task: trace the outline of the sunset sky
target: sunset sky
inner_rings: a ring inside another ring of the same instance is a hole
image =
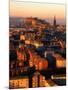
[[[65,5],[61,4],[52,4],[42,3],[44,4],[40,3],[32,3],[28,2],[30,3],[22,2],[16,2],[12,0],[10,0],[10,16],[13,17],[32,17],[30,16],[35,17],[37,17],[45,19],[51,22],[52,22],[54,16],[56,16],[57,22],[57,23],[64,24],[65,24]]]

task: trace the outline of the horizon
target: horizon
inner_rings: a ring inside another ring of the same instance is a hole
[[[51,24],[53,24],[54,19],[54,15],[52,19],[51,17],[50,21],[49,18],[43,18],[45,19],[37,17],[32,17],[32,18],[36,18],[44,20]],[[63,20],[62,19],[58,20],[56,19],[57,26],[58,25],[66,25],[66,20],[65,23],[61,21]],[[22,19],[26,18],[30,18],[31,17],[22,17],[24,16],[20,17],[16,16],[18,17],[13,16],[9,16],[9,18],[18,18]]]

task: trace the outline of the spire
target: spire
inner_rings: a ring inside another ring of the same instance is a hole
[[[56,17],[54,15],[54,21],[53,24],[55,30],[56,28]]]
[[[54,15],[54,26],[56,26],[56,17]]]

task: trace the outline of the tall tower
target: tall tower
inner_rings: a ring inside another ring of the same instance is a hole
[[[54,15],[54,19],[53,23],[54,31],[56,28],[56,17]]]

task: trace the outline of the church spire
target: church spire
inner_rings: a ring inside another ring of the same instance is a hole
[[[56,17],[54,15],[54,21],[53,24],[55,30],[56,28]]]

